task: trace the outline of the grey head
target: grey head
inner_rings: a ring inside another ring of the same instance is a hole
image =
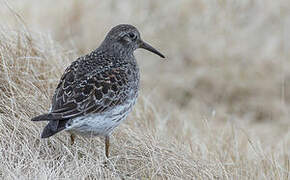
[[[164,58],[166,57],[150,45],[142,40],[139,32],[136,27],[133,26],[128,24],[121,24],[112,28],[107,35],[105,39],[102,43],[100,47],[101,48],[109,49],[112,52],[120,53],[120,55],[133,55],[133,53],[136,49],[141,48],[145,49],[160,56],[160,57]]]

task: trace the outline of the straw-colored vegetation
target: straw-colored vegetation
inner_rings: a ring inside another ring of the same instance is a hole
[[[241,1],[231,0],[204,1],[200,0],[156,1],[137,1],[133,0],[119,1],[108,0],[104,1],[83,0],[69,1],[45,0],[23,0],[1,1],[0,17],[0,179],[203,179],[290,179],[290,6],[288,0]],[[111,27],[121,23],[135,24],[141,31],[143,38],[167,56],[166,60],[139,49],[135,54],[141,69],[141,93],[137,104],[127,120],[113,132],[111,144],[111,155],[107,169],[103,164],[105,159],[103,140],[99,138],[87,139],[78,136],[75,144],[71,147],[68,134],[63,132],[49,139],[40,139],[40,133],[45,124],[29,121],[34,116],[48,111],[53,92],[64,69],[79,56],[89,52],[97,47]]]

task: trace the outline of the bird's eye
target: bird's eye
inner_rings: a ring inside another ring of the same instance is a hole
[[[128,34],[129,37],[133,40],[135,40],[137,38],[136,34],[135,34],[131,32],[131,33]]]

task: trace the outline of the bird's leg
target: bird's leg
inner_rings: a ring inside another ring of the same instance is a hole
[[[71,141],[71,145],[73,145],[74,144],[75,136],[76,135],[72,134],[70,135]]]
[[[109,148],[110,144],[109,140],[109,136],[107,136],[109,135],[105,136],[105,149],[106,157],[109,158]]]

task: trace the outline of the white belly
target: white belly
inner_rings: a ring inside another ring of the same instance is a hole
[[[92,114],[75,118],[71,120],[67,123],[66,130],[83,135],[104,136],[108,135],[126,118],[128,114],[131,110],[133,105],[136,102],[133,102],[117,106],[113,109],[105,112],[103,113]]]

